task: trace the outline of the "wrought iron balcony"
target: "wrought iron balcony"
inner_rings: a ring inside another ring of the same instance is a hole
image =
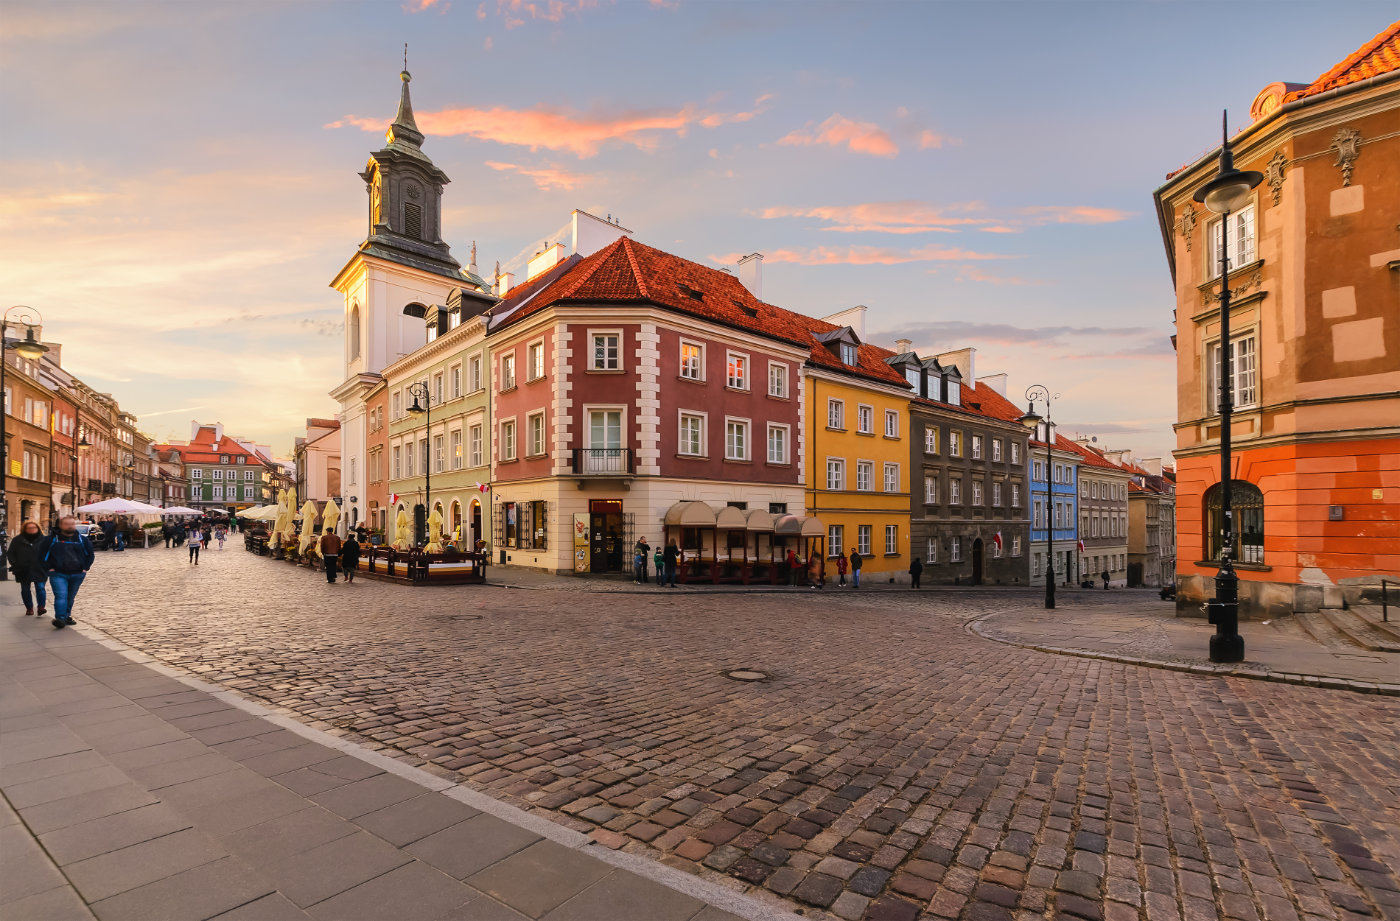
[[[604,476],[630,476],[633,472],[633,453],[631,449],[619,448],[573,448],[573,473],[577,475]]]

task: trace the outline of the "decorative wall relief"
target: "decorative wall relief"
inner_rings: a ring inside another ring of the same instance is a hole
[[[1278,150],[1269,161],[1265,171],[1265,178],[1271,190],[1273,205],[1278,206],[1281,202],[1282,191],[1285,170],[1288,164],[1288,159]]]
[[[1343,187],[1350,186],[1354,164],[1359,155],[1359,148],[1362,134],[1357,129],[1344,127],[1339,129],[1333,139],[1329,149],[1336,153],[1337,158],[1334,165],[1341,168],[1343,175]]]
[[[1192,234],[1197,221],[1197,213],[1191,204],[1187,203],[1183,209],[1176,225],[1178,231],[1183,235],[1188,253],[1192,248]]]

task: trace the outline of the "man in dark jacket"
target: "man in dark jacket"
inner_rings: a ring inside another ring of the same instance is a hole
[[[666,583],[671,587],[676,587],[677,564],[680,557],[680,551],[674,538],[667,543],[663,553],[663,563]]]
[[[340,566],[345,575],[346,582],[353,582],[357,567],[360,554],[360,546],[355,531],[351,530],[342,544],[340,554]]]
[[[21,586],[21,595],[26,608],[26,616],[36,614],[33,594],[37,594],[38,608],[37,612],[40,617],[47,613],[46,602],[45,573],[39,562],[39,547],[44,538],[37,522],[31,520],[23,523],[20,532],[9,546],[6,554],[12,573]]]
[[[341,543],[340,539],[333,530],[327,530],[320,539],[319,547],[328,583],[335,583],[339,564],[339,556],[341,548]]]
[[[55,607],[53,625],[60,629],[74,623],[71,613],[75,596],[94,560],[92,543],[76,530],[76,521],[71,515],[60,518],[58,529],[42,540],[38,550],[39,563],[45,570],[53,592]]]

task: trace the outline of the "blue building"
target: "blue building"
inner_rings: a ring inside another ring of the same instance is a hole
[[[1032,508],[1031,523],[1031,584],[1044,584],[1050,540],[1053,536],[1054,570],[1059,584],[1073,584],[1075,580],[1078,536],[1078,452],[1050,426],[1049,437],[1055,442],[1047,464],[1047,425],[1042,422],[1037,428],[1029,448],[1031,463],[1030,492]]]

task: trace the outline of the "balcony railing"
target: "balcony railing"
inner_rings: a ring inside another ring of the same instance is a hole
[[[101,480],[96,478],[89,478],[87,481],[87,489],[90,491],[96,492],[101,490],[103,485]]]
[[[632,450],[621,448],[590,448],[588,449],[573,449],[573,474],[580,475],[623,476],[633,474],[633,463]]]

